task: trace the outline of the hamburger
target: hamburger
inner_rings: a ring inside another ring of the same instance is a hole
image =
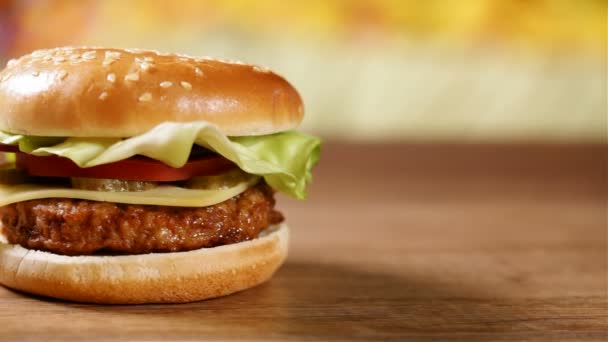
[[[275,208],[275,191],[304,200],[312,169],[319,159],[320,139],[295,131],[303,118],[303,103],[297,91],[284,79],[266,68],[235,62],[142,50],[69,47],[37,51],[10,62],[0,74],[0,149],[7,160],[0,169],[0,284],[20,291],[72,301],[115,304],[191,302],[230,294],[266,282],[286,259],[289,233],[283,214]]]

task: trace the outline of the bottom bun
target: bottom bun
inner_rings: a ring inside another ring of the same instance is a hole
[[[211,248],[206,248],[185,252],[119,256],[66,256],[26,249],[18,245],[0,244],[0,283],[8,287],[21,291],[49,297],[79,302],[110,304],[175,303],[191,302],[228,295],[257,285],[269,279],[284,261],[287,255],[289,231],[285,224],[268,228],[259,238],[249,241]]]

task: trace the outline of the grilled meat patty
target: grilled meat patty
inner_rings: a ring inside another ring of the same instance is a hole
[[[0,220],[9,243],[18,244],[28,249],[39,250],[65,255],[117,254],[141,254],[155,252],[177,252],[236,243],[256,238],[260,232],[269,226],[283,221],[283,215],[275,210],[274,192],[266,183],[261,183],[230,199],[216,205],[199,208],[136,205],[57,198],[27,201],[0,207]]]

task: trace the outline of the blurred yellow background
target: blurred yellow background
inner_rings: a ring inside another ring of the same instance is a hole
[[[607,142],[606,42],[608,2],[604,0],[426,0],[309,0],[293,1],[269,0],[183,0],[179,1],[147,0],[122,1],[68,0],[0,0],[0,61],[41,48],[68,45],[95,45],[145,48],[241,60],[267,66],[286,77],[301,91],[308,109],[303,129],[332,138],[372,140],[474,141],[544,141]]]

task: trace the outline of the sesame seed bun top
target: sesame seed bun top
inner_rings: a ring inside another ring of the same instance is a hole
[[[42,136],[85,137],[129,137],[144,133],[160,123],[168,121],[179,122],[205,121],[215,124],[225,135],[236,136],[269,134],[296,128],[303,118],[303,106],[299,94],[285,79],[266,69],[241,63],[171,54],[164,54],[152,51],[78,47],[67,47],[47,50],[39,50],[15,60],[11,60],[0,74],[0,130],[12,133]]]

